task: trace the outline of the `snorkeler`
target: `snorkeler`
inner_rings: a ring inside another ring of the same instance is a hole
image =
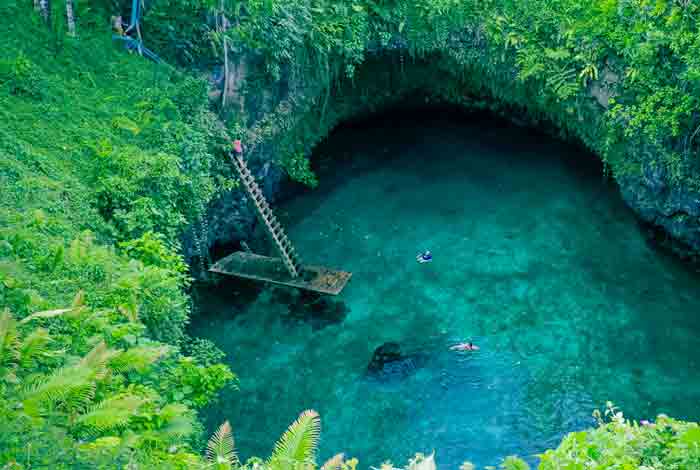
[[[420,264],[424,263],[431,262],[433,257],[430,251],[426,251],[422,253],[418,255],[417,255],[416,259]]]
[[[467,343],[461,343],[450,347],[451,350],[460,351],[476,351],[480,349],[479,347],[475,345],[470,341]]]

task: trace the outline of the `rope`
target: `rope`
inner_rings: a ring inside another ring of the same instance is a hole
[[[140,10],[141,4],[140,0],[132,0],[132,4],[131,19],[129,27],[126,30],[127,34],[132,29],[137,27],[140,20]]]
[[[131,20],[129,25],[124,32],[124,35],[113,35],[113,39],[125,41],[127,49],[136,50],[141,55],[156,63],[162,63],[162,61],[155,53],[144,46],[142,41],[140,38],[139,25],[141,14],[141,0],[132,0]],[[139,39],[132,38],[126,34],[135,29],[139,35]]]

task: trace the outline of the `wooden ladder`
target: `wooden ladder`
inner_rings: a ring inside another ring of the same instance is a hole
[[[232,155],[232,160],[248,196],[253,202],[258,218],[262,221],[268,235],[273,242],[284,264],[292,278],[297,278],[302,271],[301,259],[283,229],[282,225],[277,219],[269,205],[242,157],[236,155]]]

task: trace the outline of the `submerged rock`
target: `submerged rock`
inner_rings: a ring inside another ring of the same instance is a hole
[[[293,289],[279,288],[274,290],[274,298],[276,302],[287,305],[289,309],[286,318],[301,322],[305,322],[311,325],[312,331],[316,331],[332,325],[341,324],[345,319],[349,313],[349,309],[343,301],[331,298],[312,292]]]
[[[418,353],[408,354],[402,354],[400,343],[392,342],[386,342],[376,348],[367,369],[367,374],[380,379],[403,378],[413,373],[425,363],[426,355]]]

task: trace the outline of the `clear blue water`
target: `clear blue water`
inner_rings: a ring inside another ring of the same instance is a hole
[[[268,455],[278,436],[302,409],[314,408],[322,414],[321,459],[341,451],[359,458],[363,469],[389,459],[400,465],[416,452],[435,450],[439,468],[456,468],[466,459],[481,466],[498,464],[506,455],[517,454],[536,462],[535,454],[556,445],[565,433],[592,426],[591,412],[612,399],[628,416],[643,420],[662,412],[684,419],[700,419],[700,276],[649,245],[630,211],[624,206],[613,183],[602,178],[594,156],[534,132],[480,117],[465,121],[450,115],[405,113],[338,130],[315,152],[323,184],[278,208],[304,260],[353,271],[353,278],[339,300],[349,309],[345,319],[324,324],[308,319],[300,302],[289,302],[287,291],[265,290],[256,296],[233,295],[245,286],[234,280],[200,296],[203,314],[192,326],[193,333],[215,340],[240,378],[240,391],[225,391],[218,405],[207,411],[211,427],[229,418],[242,456]],[[378,379],[365,375],[374,349],[385,341],[398,341],[406,352],[420,353],[424,360],[406,376]],[[471,339],[482,348],[476,353],[455,353],[448,346]],[[426,248],[435,254],[433,263],[418,265],[415,255]]]

